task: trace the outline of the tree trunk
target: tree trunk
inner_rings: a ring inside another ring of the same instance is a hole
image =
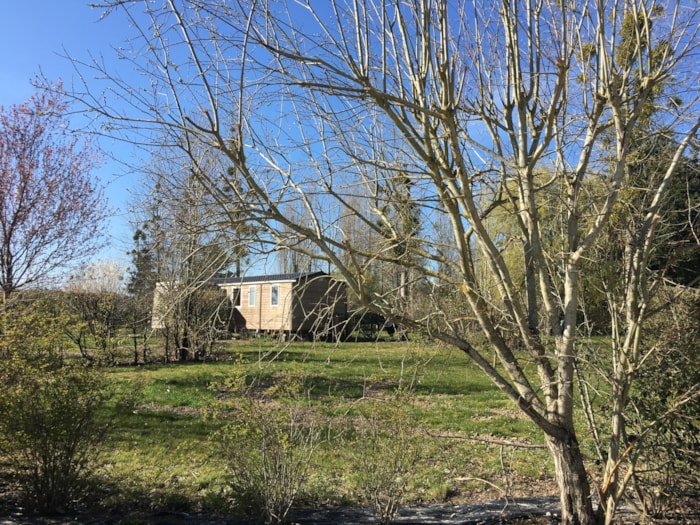
[[[136,366],[138,365],[138,335],[137,328],[136,324],[133,322],[131,323],[132,331],[132,337],[134,353],[134,358],[133,365]]]
[[[591,491],[578,442],[574,432],[568,432],[565,438],[561,439],[550,436],[546,436],[547,443],[555,463],[555,475],[560,490],[561,510],[561,523],[568,525],[597,525],[599,521],[597,513],[594,511],[591,499]]]
[[[527,304],[528,327],[533,335],[539,334],[539,313],[537,301],[537,277],[535,271],[535,262],[530,241],[526,240],[524,247],[525,277]]]

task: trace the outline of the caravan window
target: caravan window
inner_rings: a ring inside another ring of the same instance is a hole
[[[241,289],[239,288],[233,288],[231,295],[231,299],[233,306],[238,307],[242,306],[241,305]]]
[[[251,286],[249,287],[248,298],[249,299],[248,303],[250,307],[254,307],[256,303],[256,286]]]

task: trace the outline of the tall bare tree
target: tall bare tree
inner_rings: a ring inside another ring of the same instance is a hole
[[[214,205],[196,172],[201,169],[217,169],[211,159],[198,165],[190,163],[189,155],[178,156],[176,151],[166,149],[154,156],[150,176],[150,190],[144,204],[151,214],[149,219],[158,283],[155,289],[159,309],[152,314],[157,318],[155,324],[164,330],[167,358],[172,344],[180,360],[205,357],[215,339],[219,311],[225,298],[210,282],[215,278],[227,274],[237,258],[242,255],[243,245],[239,244],[235,229],[228,224],[222,224],[218,208]]]
[[[285,240],[281,242],[280,250],[277,255],[280,271],[283,273],[298,273],[327,270],[327,266],[319,269],[319,261],[315,260],[316,244],[305,238],[295,235],[294,232],[285,231],[281,237]],[[299,212],[290,207],[286,212],[287,215],[292,222],[299,224],[306,222],[303,209]]]
[[[542,430],[553,459],[560,489],[563,523],[589,524],[612,519],[625,482],[616,475],[625,459],[620,418],[634,374],[635,345],[644,324],[643,271],[662,211],[662,199],[689,142],[696,139],[699,126],[697,65],[699,8],[691,2],[505,0],[501,2],[429,0],[266,1],[167,1],[160,4],[118,1],[106,6],[129,16],[149,53],[123,55],[149,79],[149,85],[137,91],[111,76],[109,107],[98,93],[75,93],[93,110],[111,119],[110,130],[128,140],[134,130],[164,129],[186,137],[190,152],[201,146],[214,149],[234,166],[234,173],[195,170],[209,194],[232,220],[231,202],[245,202],[245,216],[259,225],[272,249],[283,244],[288,235],[316,243],[319,254],[342,275],[362,306],[460,349]],[[632,139],[642,112],[662,81],[675,103],[656,102],[678,144],[663,177],[646,190],[653,196],[630,245],[628,270],[622,277],[629,292],[619,352],[622,391],[617,392],[604,486],[598,487],[600,506],[595,509],[574,418],[574,373],[577,354],[580,274],[583,261],[593,254],[629,180],[625,173]],[[433,299],[434,311],[410,312],[400,306],[401,285],[391,293],[371,287],[372,267],[379,262],[407,269]],[[398,216],[387,216],[387,188],[408,179],[412,205],[428,232],[448,224],[449,239],[421,238],[399,227]],[[515,216],[521,253],[517,272],[525,277],[524,288],[502,253],[503,239],[486,222],[505,203]],[[549,210],[557,227],[543,231],[541,195],[553,184],[539,179],[543,172],[551,173],[556,198]],[[358,243],[342,229],[349,221],[373,233],[376,243]],[[597,179],[609,190],[595,203],[582,199],[588,179]],[[296,223],[284,213],[293,202],[309,219]],[[489,344],[481,346],[462,320],[470,318]],[[632,37],[620,48],[621,25],[631,21]],[[441,308],[447,297],[464,309]],[[81,65],[94,68],[110,79],[99,63]],[[534,362],[537,376],[525,371]]]

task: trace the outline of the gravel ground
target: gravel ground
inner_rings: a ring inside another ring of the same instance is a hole
[[[559,499],[548,497],[536,497],[497,501],[467,505],[427,505],[403,507],[394,523],[399,524],[492,525],[527,519],[531,520],[536,519],[535,523],[556,523],[558,519],[557,508]],[[217,517],[192,513],[163,512],[146,514],[136,512],[132,514],[102,516],[74,515],[66,517],[44,518],[30,518],[19,516],[0,517],[0,525],[54,525],[71,523],[85,525],[179,525],[184,524],[205,525],[252,525],[252,522],[230,517]],[[376,523],[370,509],[353,507],[341,508],[299,509],[293,512],[289,523],[303,525],[345,525],[371,523]]]
[[[394,523],[398,524],[455,525],[491,525],[506,524],[529,525],[553,525],[559,523],[559,503],[557,497],[522,497],[467,504],[437,504],[408,506],[402,507]],[[254,525],[255,522],[229,516],[182,512],[135,512],[105,515],[85,514],[75,514],[64,516],[38,518],[15,514],[7,516],[0,515],[0,525],[61,525],[65,524],[98,525]],[[348,525],[377,523],[370,509],[355,507],[297,509],[292,512],[290,522],[294,525]],[[700,503],[688,500],[665,518],[643,522],[664,525],[700,525]],[[622,509],[618,514],[618,524],[640,524],[640,518],[629,509]]]

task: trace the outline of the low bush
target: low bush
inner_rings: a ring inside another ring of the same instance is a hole
[[[244,375],[227,381],[219,389],[225,392],[226,399],[216,405],[216,416],[227,420],[223,429],[215,438],[225,456],[227,467],[231,475],[231,494],[237,508],[250,517],[269,524],[286,522],[291,508],[305,483],[313,455],[321,441],[321,427],[314,413],[305,401],[306,393],[303,387],[303,380],[287,372],[276,379],[272,386],[262,387],[257,381],[247,385]]]
[[[51,294],[37,293],[18,296],[14,303],[6,305],[0,316],[0,332],[2,336],[0,379],[0,452],[19,484],[28,508],[40,513],[51,513],[65,510],[84,495],[102,445],[106,424],[104,408],[109,395],[109,386],[101,371],[79,365],[66,366],[63,346],[65,329],[71,321],[56,305]]]
[[[359,417],[354,421],[354,436],[352,447],[356,472],[356,481],[359,492],[372,507],[376,518],[380,524],[388,524],[394,521],[412,482],[411,476],[416,470],[422,458],[422,444],[418,422],[413,411],[414,391],[408,387],[401,387],[387,396],[364,399],[361,405]]]
[[[32,364],[18,359],[6,361],[1,381],[3,386],[0,396],[0,450],[6,457],[19,482],[28,507],[39,513],[51,513],[64,511],[86,493],[90,475],[94,469],[106,426],[98,414],[107,398],[106,385],[100,372],[79,366],[52,367]]]

